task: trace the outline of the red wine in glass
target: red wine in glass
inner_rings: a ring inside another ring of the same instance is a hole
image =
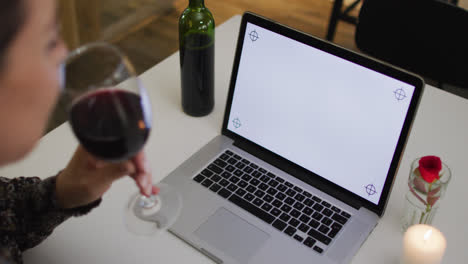
[[[73,130],[80,142],[86,150],[98,158],[108,161],[122,161],[130,159],[140,151],[145,143],[149,135],[151,127],[150,114],[146,112],[140,95],[124,90],[110,88],[106,88],[88,93],[77,99],[70,109],[70,122]]]

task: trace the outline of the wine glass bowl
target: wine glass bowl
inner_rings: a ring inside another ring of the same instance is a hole
[[[63,102],[68,105],[69,120],[72,130],[82,146],[92,155],[97,158],[109,162],[120,162],[130,160],[141,151],[149,136],[152,126],[152,118],[151,109],[147,92],[139,80],[131,63],[119,49],[107,43],[100,42],[85,45],[70,53],[65,62],[64,69],[65,77]],[[137,234],[153,234],[159,230],[165,230],[174,223],[180,212],[182,199],[177,191],[165,184],[159,184],[159,194],[147,197],[137,193],[133,195],[125,209],[124,219],[128,229]]]

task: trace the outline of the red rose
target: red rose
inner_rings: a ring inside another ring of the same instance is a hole
[[[426,157],[422,157],[419,161],[419,171],[422,177],[426,182],[431,183],[440,178],[439,173],[442,168],[442,163],[440,158],[436,156],[424,156]]]

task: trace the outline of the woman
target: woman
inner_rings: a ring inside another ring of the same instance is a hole
[[[55,0],[3,0],[0,7],[0,125],[0,166],[8,164],[21,158],[30,151],[40,138],[59,92],[59,66],[65,58],[67,50],[59,36]],[[27,249],[33,247],[50,235],[54,228],[71,216],[77,216],[85,214],[100,203],[101,197],[109,188],[113,181],[130,174],[135,180],[141,192],[146,195],[157,193],[157,189],[152,187],[150,171],[146,167],[144,154],[140,153],[130,161],[111,164],[96,160],[82,148],[78,147],[73,157],[65,169],[56,175],[42,181],[38,178],[18,178],[14,179],[0,178],[0,263],[22,263],[21,252]]]

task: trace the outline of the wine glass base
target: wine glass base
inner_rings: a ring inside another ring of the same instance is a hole
[[[134,194],[125,208],[124,221],[128,230],[138,235],[153,235],[161,231],[164,231],[173,225],[180,213],[182,206],[182,199],[180,194],[174,189],[168,185],[163,183],[157,185],[160,190],[157,196],[144,197],[139,193]]]

